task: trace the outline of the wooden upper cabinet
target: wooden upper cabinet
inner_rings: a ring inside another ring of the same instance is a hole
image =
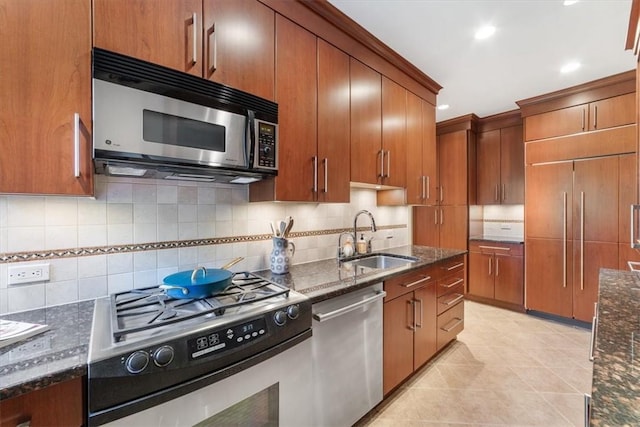
[[[350,87],[351,95],[350,99],[351,125],[351,181],[355,182],[376,184],[380,182],[381,168],[382,108],[382,90],[381,75],[374,70],[350,57]]]
[[[437,188],[438,184],[437,171],[437,148],[436,125],[435,116],[436,118],[436,107],[432,104],[422,99],[422,110],[423,118],[422,122],[423,128],[422,171],[424,177],[425,193],[424,204],[431,205],[436,203],[437,197]]]
[[[0,104],[0,193],[19,193],[73,195],[93,195],[91,88],[91,2],[87,0],[63,0],[52,2],[34,0],[4,1],[0,3],[0,24],[3,29],[2,50],[4,59],[0,65],[0,90],[2,97]]]
[[[481,205],[501,204],[501,172],[500,168],[501,162],[501,129],[497,129],[478,133],[477,140],[477,203]]]
[[[93,0],[94,46],[147,61],[198,76],[203,76],[203,59],[202,41],[203,9],[202,0]]]
[[[407,133],[406,126],[406,114],[407,93],[406,89],[386,77],[382,77],[382,149],[384,154],[381,164],[383,171],[382,184],[399,187],[405,187],[406,183],[406,153],[405,155]]]
[[[275,199],[289,201],[314,201],[316,192],[314,191],[317,178],[317,112],[317,43],[314,35],[286,18],[276,15],[276,41],[277,45],[276,68],[276,101],[279,106],[279,167],[278,175],[275,179],[276,190]]]
[[[501,191],[501,204],[524,204],[524,190],[525,186],[524,177],[524,153],[523,130],[523,126],[512,126],[500,129],[501,142],[500,147],[501,156],[500,161]]]
[[[137,58],[201,77],[207,78],[270,100],[274,100],[275,12],[256,0],[94,0],[94,46]]]
[[[318,126],[317,132],[318,181],[318,192],[317,199],[321,202],[337,202],[348,203],[350,199],[350,146],[349,142],[350,118],[350,96],[349,59],[348,55],[321,39],[318,39]]]
[[[454,132],[446,133],[439,135],[438,150],[439,180],[439,201],[441,205],[467,205],[468,199],[467,191],[468,173],[467,157],[468,153],[467,140],[467,130],[461,130]]]
[[[406,203],[412,205],[424,205],[435,204],[437,187],[436,172],[437,159],[435,125],[435,106],[407,91],[407,102],[406,125],[407,130],[406,147]]]
[[[577,105],[543,113],[532,115],[525,118],[525,140],[530,141],[539,139],[555,137],[583,132],[603,129],[635,123],[635,93],[628,93],[585,104]]]
[[[589,130],[595,130],[635,123],[635,106],[636,98],[635,93],[630,93],[613,97],[590,103],[589,106]]]
[[[439,218],[441,210],[440,206],[414,206],[412,215],[413,225],[413,230],[412,243],[415,245],[420,245],[436,247],[440,247],[440,231]]]

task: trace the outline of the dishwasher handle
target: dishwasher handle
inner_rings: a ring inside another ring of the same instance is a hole
[[[320,322],[326,321],[342,315],[382,299],[387,296],[385,291],[379,291],[372,295],[362,300],[345,306],[327,313],[313,313],[313,318]]]

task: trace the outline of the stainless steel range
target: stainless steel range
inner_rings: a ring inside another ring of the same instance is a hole
[[[248,411],[255,425],[300,425],[309,421],[302,399],[309,399],[305,395],[310,375],[311,304],[305,296],[249,273],[237,273],[228,289],[216,296],[200,299],[173,299],[156,287],[114,294],[96,301],[88,364],[88,423],[93,426],[108,423],[127,425],[192,425],[205,422],[210,424],[221,423],[235,404],[247,405],[251,398],[259,408]]]

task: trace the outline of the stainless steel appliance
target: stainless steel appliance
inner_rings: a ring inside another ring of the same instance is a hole
[[[240,418],[240,424],[295,426],[309,424],[311,414],[312,391],[309,386],[311,379],[311,304],[305,296],[249,273],[238,273],[226,291],[213,297],[192,300],[170,298],[159,288],[148,288],[115,294],[96,300],[88,362],[88,425],[196,425],[224,424],[225,416],[238,420],[238,413],[229,415],[237,406],[246,418]]]
[[[314,425],[321,426],[351,426],[383,400],[383,299],[386,295],[382,287],[382,283],[378,283],[369,287],[313,305],[313,327],[312,348],[313,353]]]
[[[151,178],[208,181],[232,183],[248,183],[278,174],[278,109],[275,103],[220,84],[136,59],[99,49],[94,49],[93,109],[94,125],[94,158],[96,173]]]

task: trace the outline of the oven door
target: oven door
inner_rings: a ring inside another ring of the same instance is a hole
[[[312,398],[311,339],[306,340],[260,363],[227,378],[160,404],[106,424],[110,426],[196,426],[200,427],[225,425],[278,426],[299,426],[312,424]]]
[[[174,162],[198,165],[239,168],[248,168],[247,140],[246,142],[247,116],[220,110],[97,79],[93,79],[94,99],[94,149],[96,158],[152,160]]]

